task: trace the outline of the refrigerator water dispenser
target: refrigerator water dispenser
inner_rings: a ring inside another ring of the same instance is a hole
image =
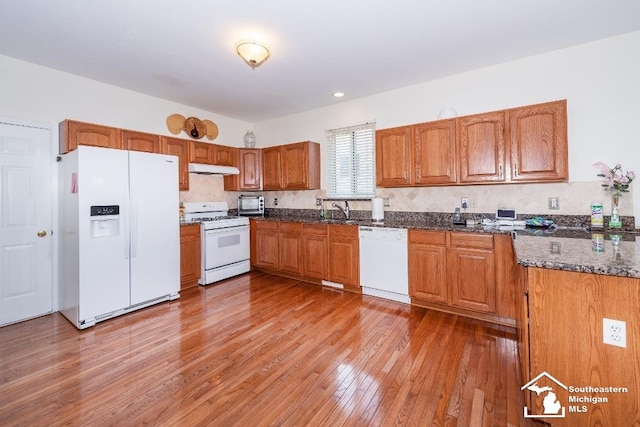
[[[119,205],[108,205],[104,206],[91,206],[90,225],[90,238],[96,238],[118,236],[119,232],[120,217],[119,212]]]

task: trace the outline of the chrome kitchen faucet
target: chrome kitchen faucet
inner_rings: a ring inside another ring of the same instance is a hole
[[[341,206],[334,202],[331,207],[335,207],[342,211],[342,212],[345,216],[345,220],[349,220],[349,216],[350,212],[348,201],[345,200],[345,208],[342,208]]]

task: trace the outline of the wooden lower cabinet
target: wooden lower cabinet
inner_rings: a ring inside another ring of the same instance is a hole
[[[191,224],[180,226],[180,264],[181,290],[183,290],[198,285],[198,281],[201,275],[201,245],[200,224]]]
[[[254,247],[252,251],[251,264],[257,267],[261,267],[276,270],[279,268],[279,222],[273,221],[269,221],[251,220],[254,225],[251,230],[254,235],[251,239]]]
[[[281,222],[279,225],[279,270],[296,275],[302,275],[303,269],[302,232],[303,228],[301,223],[293,223]]]
[[[515,259],[510,236],[463,232],[448,232],[421,230],[409,230],[409,292],[413,304],[451,312],[509,326],[515,326],[517,313]]]
[[[332,225],[328,225],[329,243],[329,270],[328,279],[329,281],[342,284],[348,287],[359,287],[359,230],[357,226],[343,225]]]
[[[323,224],[303,224],[303,276],[309,278],[322,280],[328,278],[328,238],[327,225]]]
[[[305,224],[299,222],[272,221],[251,219],[251,266],[275,272],[280,272],[287,276],[296,276],[316,282],[326,280],[344,285],[347,290],[359,291],[359,249],[358,226],[347,225]]]
[[[536,380],[537,387],[550,386],[566,411],[565,418],[545,418],[544,421],[556,426],[634,426],[640,424],[639,385],[640,379],[640,279],[605,275],[527,267],[519,269],[521,286],[525,283],[528,299],[528,306],[522,308],[523,319],[519,319],[520,339],[529,339],[529,343],[520,343],[524,355],[520,363],[530,362],[523,384],[530,382],[545,372],[566,386],[599,388],[616,387],[626,387],[628,392],[572,392],[563,388],[544,375]],[[626,348],[603,344],[603,318],[626,321]],[[525,394],[529,413],[542,414],[542,404],[546,394],[526,390]],[[570,396],[608,398],[607,402],[598,403],[570,400]]]
[[[408,234],[409,244],[409,288],[410,296],[422,300],[446,305],[448,301],[446,232],[414,230],[409,230]]]

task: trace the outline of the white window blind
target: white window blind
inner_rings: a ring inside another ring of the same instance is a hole
[[[328,143],[326,165],[327,196],[341,198],[368,198],[375,197],[375,123],[368,123],[361,125],[342,128],[327,131]]]

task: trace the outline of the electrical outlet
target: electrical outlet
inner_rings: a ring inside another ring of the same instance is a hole
[[[322,204],[322,198],[316,198],[315,201],[315,205],[317,206],[321,206]]]
[[[461,200],[461,207],[462,209],[466,209],[470,207],[469,204],[469,198],[467,197],[462,197]]]
[[[626,348],[626,322],[618,320],[603,318],[603,343],[624,348]]]
[[[388,207],[390,206],[390,202],[389,198],[383,198],[383,206]]]
[[[276,196],[274,199],[274,206],[277,206],[278,204],[278,199]]]
[[[548,206],[549,210],[558,210],[560,209],[559,202],[559,198],[557,197],[549,197],[548,200]]]
[[[561,254],[561,243],[559,242],[550,242],[550,253],[553,254]]]

